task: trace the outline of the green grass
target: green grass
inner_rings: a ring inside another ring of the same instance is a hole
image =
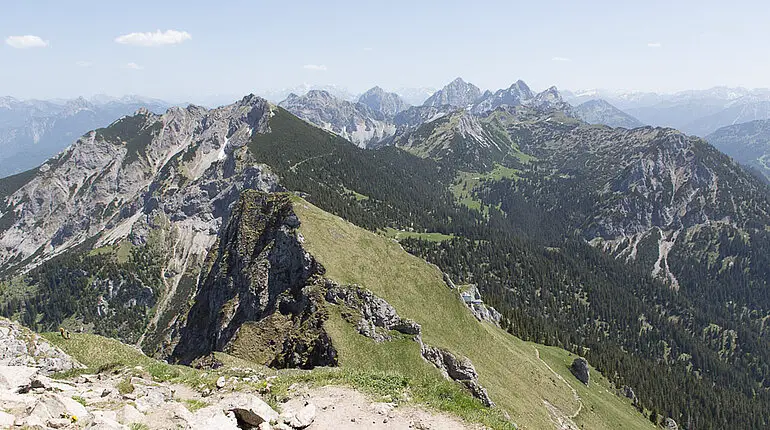
[[[356,283],[371,290],[394,306],[401,316],[416,320],[423,328],[423,338],[426,343],[470,358],[480,375],[480,381],[500,408],[508,412],[519,428],[542,429],[553,428],[552,419],[543,401],[550,402],[566,415],[572,415],[581,406],[571,390],[578,390],[583,406],[575,421],[579,424],[585,423],[594,429],[649,429],[651,424],[625,400],[617,396],[603,394],[611,388],[601,382],[584,389],[563,363],[558,367],[548,361],[568,357],[568,352],[556,349],[564,356],[545,348],[544,358],[564,380],[555,375],[536,355],[535,347],[545,347],[523,341],[490,324],[479,324],[459,299],[458,292],[446,287],[439,269],[403,251],[397,242],[359,228],[339,218],[324,212],[301,199],[295,199],[295,210],[302,221],[300,230],[306,240],[304,246],[326,267],[326,276],[340,283]],[[343,370],[366,370],[405,379],[407,392],[416,400],[493,428],[505,428],[497,411],[484,408],[476,400],[471,400],[453,384],[446,385],[437,372],[421,359],[417,343],[404,339],[377,344],[359,334],[332,311],[327,327],[340,354],[340,363]]]
[[[494,168],[490,171],[485,173],[459,171],[454,182],[449,188],[459,203],[469,208],[481,211],[486,210],[482,206],[481,202],[474,197],[472,193],[473,189],[485,180],[498,181],[505,179],[514,179],[519,178],[519,170],[496,164]]]
[[[385,236],[398,240],[410,238],[420,239],[437,242],[453,239],[455,237],[452,235],[448,235],[434,232],[428,233],[411,232],[400,230],[398,230],[388,227],[383,232]]]
[[[87,405],[86,399],[80,396],[72,396],[72,399],[84,406],[88,406]]]
[[[209,403],[200,400],[194,399],[184,399],[183,401],[188,410],[193,413],[199,410],[208,406],[209,406]]]
[[[133,423],[129,424],[129,429],[132,430],[150,430],[150,429],[147,425],[138,423]]]
[[[55,376],[65,378],[84,373],[95,373],[112,370],[127,369],[133,369],[137,374],[148,373],[155,381],[162,382],[182,383],[197,388],[203,387],[214,388],[218,373],[202,372],[191,367],[167,364],[146,356],[136,349],[115,340],[96,335],[81,333],[73,333],[70,339],[64,339],[56,333],[42,333],[43,337],[53,344],[59,347],[86,366],[88,368],[63,373]],[[122,389],[129,390],[130,380],[127,380]]]
[[[126,394],[133,393],[135,389],[134,385],[131,383],[130,379],[126,378],[119,382],[116,386],[120,394],[124,395]]]

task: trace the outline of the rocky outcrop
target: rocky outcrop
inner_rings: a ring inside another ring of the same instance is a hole
[[[579,381],[588,386],[590,381],[590,371],[587,360],[581,357],[575,359],[570,367],[570,369],[573,374]]]
[[[289,195],[246,191],[241,197],[219,239],[219,243],[211,251],[207,259],[208,271],[202,275],[193,306],[180,326],[178,342],[171,357],[180,363],[189,363],[214,351],[224,351],[275,367],[307,367],[336,365],[336,352],[322,326],[327,314],[323,311],[323,296],[318,286],[323,269],[301,246],[301,237],[297,231],[299,220],[293,211]]]
[[[639,404],[639,400],[635,393],[635,391],[630,387],[626,385],[624,385],[621,389],[621,394],[625,397],[631,400],[631,401],[634,406],[638,406]]]
[[[33,332],[19,324],[0,317],[0,366],[25,366],[39,369],[44,373],[52,373],[85,367],[58,348],[52,345]]]
[[[477,398],[487,407],[492,407],[495,405],[488,395],[486,389],[481,386],[478,380],[478,375],[471,361],[465,357],[459,358],[447,351],[439,348],[432,347],[422,344],[421,349],[422,356],[429,362],[436,366],[448,379],[454,380],[462,384]]]
[[[371,292],[356,285],[342,286],[327,280],[326,285],[326,300],[335,304],[343,304],[358,313],[356,323],[359,333],[373,339],[377,342],[381,342],[392,339],[388,331],[393,330],[409,335],[420,335],[421,331],[420,325],[413,321],[399,317],[395,309],[388,303]]]
[[[479,291],[477,285],[470,285],[464,288],[466,289],[461,293],[460,298],[471,311],[478,321],[487,321],[500,327],[502,319],[502,315],[494,308],[485,304]]]
[[[679,427],[676,421],[672,418],[669,417],[664,420],[663,424],[663,428],[667,430],[677,430],[680,428]]]

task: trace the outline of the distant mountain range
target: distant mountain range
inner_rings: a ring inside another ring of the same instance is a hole
[[[575,105],[591,100],[602,99],[613,105],[647,125],[674,127],[686,133],[704,137],[722,127],[762,119],[770,119],[770,90],[721,87],[715,87],[707,90],[691,90],[668,94],[645,92],[629,92],[602,90],[572,91],[563,91],[564,99]]]
[[[718,149],[750,169],[761,174],[770,182],[770,120],[757,120],[749,122],[724,127],[705,137],[707,141]]]
[[[606,101],[601,99],[587,101],[575,107],[574,111],[579,118],[590,124],[602,124],[614,127],[634,128],[644,126],[642,122],[612,105]]]
[[[362,148],[372,148],[394,143],[398,146],[409,147],[412,133],[424,124],[446,122],[450,114],[454,117],[448,123],[461,127],[444,135],[451,140],[457,131],[464,136],[473,135],[477,142],[487,141],[490,136],[480,137],[485,134],[475,116],[484,116],[499,108],[514,106],[527,106],[543,110],[561,110],[574,116],[571,106],[563,100],[555,86],[536,94],[521,79],[508,88],[494,92],[488,91],[482,93],[478,87],[461,79],[457,78],[427,98],[421,106],[410,106],[398,94],[387,92],[379,87],[374,87],[366,92],[355,102],[342,99],[325,90],[312,90],[303,95],[291,94],[278,104],[293,114],[315,125],[332,132],[351,141]],[[453,115],[458,111],[467,111],[468,115],[463,114]]]
[[[171,104],[160,100],[131,96],[116,98],[100,95],[88,100],[84,98],[50,101],[32,100],[24,101],[9,97],[0,97],[0,178],[35,167],[71,144],[87,131],[108,125],[120,117],[132,114],[142,107],[154,112],[164,112]]]

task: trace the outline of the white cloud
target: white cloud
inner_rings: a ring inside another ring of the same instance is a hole
[[[328,71],[327,66],[323,65],[309,64],[307,64],[303,66],[304,69],[316,71]]]
[[[115,40],[115,42],[122,44],[147,47],[179,44],[192,38],[191,34],[185,31],[168,30],[164,32],[158,31],[141,33],[137,32],[118,36]]]
[[[17,49],[40,48],[49,46],[49,42],[45,41],[41,38],[37,36],[31,35],[25,35],[23,36],[10,36],[6,38],[5,43],[10,46]]]
[[[647,46],[650,48],[659,48],[663,45],[661,43],[657,42],[652,42],[647,44]]]
[[[558,57],[552,57],[552,61],[565,62],[567,62],[572,61],[568,58],[564,57],[560,57],[556,56]]]
[[[83,67],[85,68],[93,66],[93,63],[89,61],[77,61],[75,64],[79,67]]]
[[[124,68],[136,70],[140,70],[144,69],[144,67],[133,62],[128,62],[124,67]]]

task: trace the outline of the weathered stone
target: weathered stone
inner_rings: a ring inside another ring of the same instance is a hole
[[[581,357],[577,357],[573,362],[570,369],[574,376],[581,382],[588,386],[590,379],[590,371],[587,360]]]
[[[391,305],[371,292],[356,285],[346,286],[341,286],[326,280],[326,300],[332,303],[345,305],[359,312],[361,317],[357,324],[358,332],[379,342],[391,339],[388,330],[395,330],[405,334],[416,335],[421,334],[421,327],[414,321],[400,317]]]
[[[219,389],[221,389],[225,387],[226,383],[225,377],[224,376],[220,376],[217,380],[216,383],[216,387]]]
[[[0,389],[15,390],[22,392],[29,391],[31,387],[30,383],[32,378],[39,372],[38,368],[21,366],[0,366]]]
[[[252,426],[257,426],[263,422],[270,422],[279,420],[279,414],[275,411],[266,403],[256,396],[243,393],[235,393],[225,397],[218,405],[223,410],[234,412],[238,419]]]
[[[234,413],[225,413],[220,406],[211,406],[199,410],[195,414],[192,420],[188,422],[191,430],[207,430],[211,429],[224,430],[239,430],[238,421]]]
[[[447,379],[451,379],[461,383],[477,398],[487,407],[492,407],[495,405],[489,396],[485,388],[480,385],[478,381],[478,375],[471,361],[464,357],[459,359],[449,352],[439,348],[430,347],[426,345],[420,339],[422,356],[429,362],[435,365]]]
[[[48,393],[41,396],[31,411],[30,416],[36,417],[45,422],[51,419],[57,419],[63,417],[77,417],[78,423],[87,424],[92,420],[92,415],[88,412],[84,406],[71,398],[56,394]]]
[[[6,412],[2,411],[0,411],[0,428],[10,428],[14,426],[15,421],[15,417],[12,415]]]
[[[292,416],[290,421],[287,424],[296,429],[303,429],[310,426],[315,419],[316,413],[316,409],[315,405],[311,403],[307,403],[304,407],[299,410]]]
[[[0,366],[21,366],[36,367],[46,373],[57,372],[84,367],[60,349],[53,346],[45,340],[25,327],[4,318],[0,318]]]
[[[621,389],[621,394],[622,392],[623,396],[631,400],[633,405],[638,405],[639,401],[634,391],[630,386],[624,385]]]
[[[53,419],[48,419],[46,423],[48,427],[54,428],[55,429],[59,429],[64,428],[68,426],[72,423],[72,420],[67,418],[51,418]]]
[[[679,427],[676,421],[672,418],[669,417],[664,420],[663,425],[664,429],[669,430],[677,430],[680,428]]]

